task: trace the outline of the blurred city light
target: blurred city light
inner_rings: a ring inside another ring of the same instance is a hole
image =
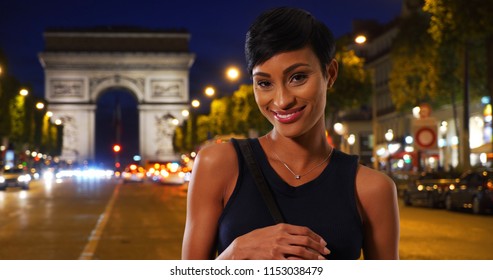
[[[29,92],[27,92],[29,91],[25,89],[21,89],[19,92],[20,95],[23,96],[27,96]]]
[[[229,80],[234,81],[235,81],[239,78],[240,74],[240,72],[237,67],[231,66],[226,71],[226,76]]]
[[[200,101],[196,99],[194,99],[191,103],[192,107],[197,108],[200,106]]]
[[[367,39],[366,36],[362,35],[358,35],[355,39],[355,41],[357,44],[361,44],[365,43]]]
[[[206,90],[204,91],[207,96],[210,97],[214,96],[215,95],[215,91],[214,87],[210,86],[208,86],[204,89]]]
[[[45,107],[44,103],[40,102],[37,102],[36,104],[36,108],[39,110],[41,110]]]
[[[334,130],[337,134],[342,135],[345,133],[345,128],[343,124],[339,122],[338,122],[334,124]]]

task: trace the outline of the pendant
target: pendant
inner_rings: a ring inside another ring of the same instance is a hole
[[[295,175],[295,179],[299,180],[301,177],[300,175]]]

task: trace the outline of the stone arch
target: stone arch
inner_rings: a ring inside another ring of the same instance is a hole
[[[98,98],[108,90],[115,88],[122,88],[127,90],[137,98],[139,117],[139,150],[143,160],[164,160],[175,159],[177,156],[170,146],[169,122],[165,121],[171,114],[180,124],[183,120],[181,111],[189,108],[189,92],[188,87],[189,71],[195,56],[188,51],[189,33],[182,31],[176,31],[110,28],[110,29],[64,30],[51,30],[44,33],[46,50],[39,55],[45,74],[45,96],[48,101],[48,110],[53,111],[53,118],[58,118],[64,121],[64,135],[61,159],[80,162],[95,159],[95,114]]]
[[[98,98],[107,91],[113,89],[122,89],[126,90],[132,94],[136,99],[138,103],[142,103],[144,99],[144,90],[143,86],[139,86],[139,82],[143,84],[143,78],[138,78],[136,79],[124,76],[124,78],[117,74],[101,78],[97,78],[95,77],[90,79],[90,98],[91,102],[97,102]]]

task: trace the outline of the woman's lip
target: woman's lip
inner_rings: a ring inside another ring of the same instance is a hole
[[[305,106],[302,107],[286,111],[272,111],[274,115],[274,118],[281,123],[287,124],[288,123],[292,123],[296,121],[300,118],[305,107]]]

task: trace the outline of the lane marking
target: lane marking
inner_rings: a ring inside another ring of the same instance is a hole
[[[110,200],[106,206],[105,210],[100,216],[96,225],[88,239],[88,243],[85,246],[80,256],[79,255],[79,260],[91,260],[93,257],[105,227],[109,219],[112,210],[116,201],[122,183],[121,182],[117,184]]]

